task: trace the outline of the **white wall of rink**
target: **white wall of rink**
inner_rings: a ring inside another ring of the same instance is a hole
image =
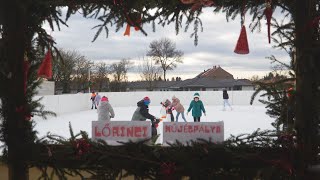
[[[108,97],[110,104],[114,107],[119,107],[136,106],[136,103],[144,97],[149,96],[151,100],[150,106],[158,106],[163,99],[167,98],[171,99],[174,94],[181,102],[186,108],[192,99],[195,92],[191,91],[157,91],[155,92],[104,92],[98,93],[102,96],[104,95]],[[90,93],[80,94],[54,95],[43,96],[42,103],[44,105],[46,110],[50,110],[58,114],[68,113],[82,111],[91,108]],[[255,91],[228,91],[229,97],[229,102],[233,105],[242,105],[246,106],[250,105],[250,100],[252,95]],[[200,98],[206,106],[211,106],[222,105],[222,91],[200,91]],[[263,105],[257,100],[262,98],[258,95],[255,101],[254,100],[254,105]],[[35,97],[39,98],[40,96]]]

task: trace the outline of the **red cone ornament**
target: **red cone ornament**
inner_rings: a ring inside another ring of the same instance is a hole
[[[48,79],[51,79],[52,77],[52,63],[51,52],[52,51],[48,50],[47,54],[46,54],[44,59],[41,64],[39,69],[38,70],[38,76],[41,77]]]
[[[273,14],[272,10],[271,1],[273,0],[267,0],[266,2],[266,6],[265,13],[267,21],[268,35],[268,39],[270,45],[271,42],[271,37],[270,28],[271,24],[272,12]]]
[[[245,26],[243,25],[241,29],[241,32],[237,42],[237,44],[235,48],[234,52],[238,54],[247,54],[249,53],[249,49],[247,37],[246,30]]]

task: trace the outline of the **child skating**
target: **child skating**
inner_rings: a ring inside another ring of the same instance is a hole
[[[174,117],[172,112],[172,108],[170,100],[166,99],[164,100],[160,103],[164,108],[165,106],[167,116],[169,113],[171,121],[172,122],[174,122]]]
[[[192,115],[194,119],[194,122],[200,122],[200,119],[202,115],[202,111],[206,117],[206,112],[204,106],[202,102],[199,98],[200,97],[199,93],[195,93],[194,95],[194,99],[192,100],[188,109],[187,114],[188,116],[188,114],[191,110],[192,108]]]
[[[227,110],[226,109],[226,105],[228,105],[229,106],[232,111],[233,109],[229,103],[228,99],[229,101],[229,96],[226,89],[224,89],[223,92],[223,111]]]
[[[172,110],[176,110],[177,112],[176,118],[176,122],[178,122],[178,119],[180,114],[182,115],[182,119],[186,122],[187,122],[185,117],[184,114],[184,110],[185,110],[182,104],[181,104],[179,99],[174,96],[172,98],[172,102],[171,104]]]

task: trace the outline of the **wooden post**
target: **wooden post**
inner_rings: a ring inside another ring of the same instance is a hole
[[[293,15],[296,25],[296,66],[295,68],[297,80],[296,85],[296,116],[295,127],[297,130],[299,147],[301,150],[301,155],[304,162],[303,167],[311,162],[315,157],[317,142],[316,144],[315,137],[317,132],[316,127],[317,115],[318,113],[316,107],[320,102],[314,99],[318,93],[314,86],[319,83],[319,77],[316,76],[320,70],[319,67],[315,67],[315,61],[317,61],[315,52],[311,52],[315,43],[314,34],[314,28],[310,24],[315,15],[316,7],[315,0],[296,0],[296,8]]]
[[[19,113],[18,109],[25,104],[25,99],[23,81],[23,69],[24,53],[26,44],[27,22],[27,1],[21,0],[5,0],[2,4],[4,12],[3,15],[3,31],[4,29],[3,39],[5,44],[4,49],[5,55],[1,57],[3,62],[7,65],[6,70],[8,70],[7,78],[7,82],[1,85],[6,86],[5,98],[4,96],[2,100],[3,115],[6,122],[6,135],[5,140],[8,146],[8,156],[9,180],[28,180],[28,169],[25,160],[26,156],[25,141],[25,135],[26,131],[24,126],[25,122],[23,113]]]

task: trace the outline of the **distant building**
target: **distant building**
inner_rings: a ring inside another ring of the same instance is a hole
[[[224,89],[231,90],[254,90],[254,86],[250,80],[244,79],[233,79],[233,75],[223,69],[219,66],[213,66],[213,68],[206,70],[198,75],[194,78],[181,81],[154,81],[151,87],[150,83],[146,81],[129,82],[127,86],[127,91],[146,91],[150,90],[157,91],[220,91]]]
[[[206,70],[195,77],[200,78],[204,78],[221,79],[234,79],[233,75],[229,73],[223,69],[219,66],[213,66],[213,68],[211,69]]]

